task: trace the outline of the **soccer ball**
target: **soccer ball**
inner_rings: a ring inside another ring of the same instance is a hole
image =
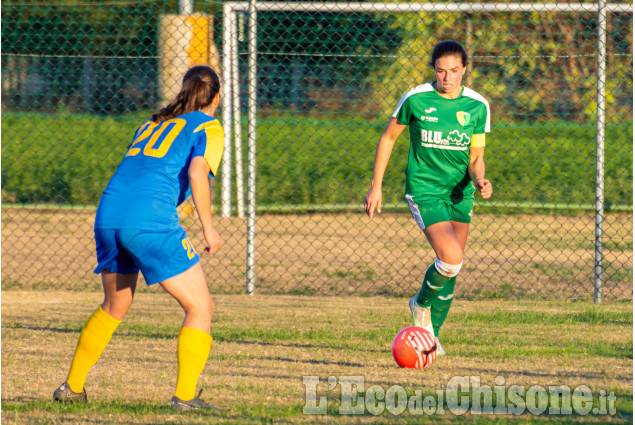
[[[401,367],[408,368],[423,369],[432,365],[436,358],[437,352],[437,346],[434,336],[427,330],[419,327],[412,326],[402,329],[395,337],[392,344],[392,350],[393,356],[397,364]]]

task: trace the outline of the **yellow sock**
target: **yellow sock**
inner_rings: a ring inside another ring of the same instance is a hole
[[[103,311],[100,305],[86,323],[81,333],[75,352],[68,377],[67,382],[73,392],[82,392],[86,378],[89,371],[95,364],[108,344],[111,338],[113,333],[121,322]]]
[[[178,372],[175,396],[182,400],[187,401],[195,398],[196,387],[199,377],[203,370],[207,362],[212,342],[212,337],[205,332],[194,328],[187,327],[183,327],[180,332],[177,345]]]

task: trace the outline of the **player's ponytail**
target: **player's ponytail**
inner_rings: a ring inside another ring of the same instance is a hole
[[[165,121],[181,115],[205,108],[211,104],[214,98],[220,92],[220,81],[218,76],[214,70],[207,66],[197,66],[188,70],[184,76],[181,90],[173,101],[152,116],[152,121],[157,122]]]

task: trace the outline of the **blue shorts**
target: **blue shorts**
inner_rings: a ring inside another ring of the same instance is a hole
[[[180,227],[160,232],[155,232],[132,229],[95,229],[96,250],[98,265],[94,272],[98,274],[105,270],[114,273],[134,274],[141,271],[148,285],[158,283],[184,272],[199,262],[199,257],[188,240],[184,228]]]

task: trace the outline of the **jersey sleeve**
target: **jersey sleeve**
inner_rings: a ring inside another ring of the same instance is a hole
[[[215,120],[208,121],[200,125],[194,130],[194,134],[202,132],[198,137],[193,152],[192,157],[199,156],[203,156],[206,160],[210,168],[212,174],[216,177],[224,149],[224,131],[218,120],[214,119]]]
[[[479,120],[475,127],[473,132],[474,134],[489,133],[490,131],[490,112],[489,103],[483,99],[483,103],[482,112],[479,116]]]
[[[411,110],[410,95],[409,97],[410,92],[406,92],[401,98],[398,105],[393,114],[392,117],[397,118],[399,124],[406,125],[410,125],[411,115]]]

